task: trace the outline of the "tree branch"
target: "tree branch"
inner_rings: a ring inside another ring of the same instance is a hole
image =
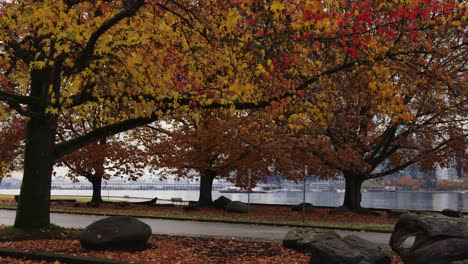
[[[154,115],[147,118],[142,118],[128,119],[115,124],[110,125],[98,128],[86,134],[70,140],[65,142],[59,143],[55,145],[55,152],[56,158],[59,158],[91,143],[102,138],[107,137],[132,129],[148,124],[157,120],[159,116]]]
[[[91,35],[85,47],[81,53],[78,57],[75,62],[75,71],[81,71],[89,65],[90,61],[95,49],[96,44],[100,37],[104,34],[111,28],[119,22],[124,19],[133,16],[139,9],[139,8],[145,4],[145,0],[136,0],[131,6],[124,10],[116,14],[116,15],[105,22]]]

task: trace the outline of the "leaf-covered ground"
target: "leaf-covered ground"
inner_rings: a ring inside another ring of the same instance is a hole
[[[140,216],[166,217],[179,218],[204,219],[234,221],[245,221],[275,223],[298,224],[302,224],[302,213],[292,211],[289,206],[261,205],[251,205],[249,214],[231,213],[227,213],[220,209],[210,208],[203,208],[199,211],[187,211],[183,210],[183,206],[179,205],[172,207],[150,207],[142,205],[130,205],[123,207],[116,203],[103,203],[99,208],[95,208],[88,206],[84,202],[76,203],[62,202],[64,203],[52,202],[51,209],[56,211],[77,212],[82,212],[100,214],[116,214]],[[376,211],[377,215],[347,213],[335,214],[330,214],[331,209],[316,208],[311,212],[305,214],[305,223],[311,225],[349,227],[357,228],[380,229],[392,230],[397,219],[389,219],[384,211]],[[0,204],[12,207],[15,206],[14,200],[7,198],[0,199]]]
[[[123,252],[125,251],[94,251],[81,248],[79,241],[74,239],[48,240],[37,240],[6,242],[0,242],[0,247],[4,247],[35,251],[45,251],[69,255],[94,256],[131,262],[146,263],[250,263],[308,263],[310,256],[306,254],[293,251],[285,248],[281,245],[273,242],[267,242],[199,237],[170,236],[164,235],[154,235],[150,238],[147,249],[139,251]],[[0,263],[25,263],[26,260],[7,258],[0,258]]]
[[[94,251],[82,249],[76,239],[47,239],[11,242],[0,242],[0,247],[7,247],[27,250],[46,251],[63,254],[96,256],[140,263],[291,263],[308,263],[310,255],[289,250],[274,242],[264,242],[200,237],[196,238],[192,237],[153,235],[150,240],[148,248],[142,251],[131,252],[113,251]],[[105,214],[116,214],[146,216],[222,220],[280,223],[293,223],[300,224],[302,220],[302,213],[292,211],[288,206],[252,205],[248,214],[227,213],[220,209],[208,208],[203,208],[199,211],[184,211],[183,206],[165,207],[151,207],[140,205],[128,205],[123,207],[117,203],[104,203],[98,208],[90,207],[86,203],[52,202],[52,210],[59,211]],[[377,212],[379,215],[349,214],[330,214],[330,209],[317,208],[305,215],[305,224],[332,226],[391,229],[395,222],[395,219],[389,219],[384,211]],[[6,207],[14,207],[16,202],[10,197],[0,197],[0,204]],[[0,258],[0,263],[27,263],[29,261],[7,258]],[[392,263],[397,264],[402,262],[395,258]],[[36,260],[29,263],[38,263]]]

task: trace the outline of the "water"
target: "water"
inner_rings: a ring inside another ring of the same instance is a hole
[[[372,208],[402,209],[419,210],[440,211],[447,208],[468,212],[468,193],[448,192],[363,192],[362,202],[361,206]],[[181,198],[184,200],[198,200],[198,191],[180,190],[102,190],[103,197],[129,197],[152,198],[157,197],[160,199]],[[250,203],[279,204],[286,204],[290,205],[302,202],[302,192],[286,191],[266,193],[250,193]],[[344,193],[334,192],[311,192],[306,192],[306,201],[318,206],[337,206],[341,205],[344,197]],[[213,191],[213,200],[223,195],[233,200],[237,200],[247,202],[249,196],[245,193],[221,193],[217,191]],[[92,190],[52,190],[52,195],[70,195],[91,196]],[[0,189],[0,194],[19,194],[19,189]]]

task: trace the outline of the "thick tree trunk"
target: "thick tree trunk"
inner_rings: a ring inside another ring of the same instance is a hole
[[[28,123],[26,129],[26,143],[24,155],[24,171],[20,194],[14,226],[18,228],[37,228],[49,226],[50,222],[49,214],[51,182],[53,167],[55,161],[54,148],[57,120],[55,116],[49,116],[40,118],[31,118]]]
[[[207,207],[212,206],[213,201],[212,198],[212,187],[213,181],[215,177],[216,176],[214,172],[210,171],[203,171],[205,172],[201,172],[200,182],[199,199],[199,205]]]
[[[103,202],[101,193],[102,183],[102,177],[100,176],[96,176],[91,180],[93,191],[92,196],[91,203],[95,204],[99,204]]]
[[[51,106],[51,95],[49,91],[51,84],[54,92],[57,96],[60,91],[60,67],[55,69],[47,68],[39,70],[33,70],[31,73],[31,91],[30,95],[38,99],[38,102],[28,106],[28,111],[35,114],[29,120],[26,127],[25,136],[24,165],[24,171],[14,226],[18,228],[38,228],[50,226],[50,200],[51,180],[53,168],[56,159],[55,152],[55,141],[57,126],[57,115],[51,115],[46,112],[47,107]]]
[[[361,176],[353,174],[345,173],[344,178],[345,176],[345,195],[343,205],[343,207],[351,211],[356,212],[360,211],[362,209],[361,206],[361,197],[362,199],[361,191],[361,187],[363,182],[365,178]]]

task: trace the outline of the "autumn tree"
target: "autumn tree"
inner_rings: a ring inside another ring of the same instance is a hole
[[[430,21],[446,3],[436,1],[390,1],[380,4],[373,1],[324,1],[320,2],[298,1],[287,5],[280,1],[263,2],[257,1],[160,1],[131,0],[101,1],[49,0],[35,1],[15,0],[0,2],[0,100],[27,119],[24,156],[24,175],[15,223],[15,227],[42,227],[49,224],[49,202],[52,167],[56,159],[103,138],[155,121],[173,109],[182,108],[188,111],[192,108],[257,108],[291,102],[300,91],[313,92],[312,85],[321,78],[361,64],[371,64],[393,54],[388,52],[394,43],[403,37],[408,37],[419,30],[417,21]],[[77,123],[93,108],[111,109],[120,108],[125,109],[124,114],[117,115],[111,110],[101,112],[105,123],[83,135],[63,141],[56,136],[60,116],[71,110],[79,115]],[[451,14],[440,13],[443,18]]]
[[[56,165],[66,167],[68,170],[66,175],[75,182],[79,181],[80,176],[86,178],[92,185],[92,193],[91,204],[98,205],[102,202],[101,189],[103,179],[108,179],[112,176],[120,177],[124,177],[130,180],[135,180],[143,175],[143,170],[146,166],[146,158],[144,154],[136,144],[136,141],[129,138],[127,134],[121,134],[119,135],[106,137],[101,139],[58,159]],[[64,116],[60,123],[58,136],[63,142],[68,138],[78,137],[81,135],[86,134],[91,130],[98,128],[100,118],[99,114],[90,112],[87,119],[79,124],[72,122],[73,116]]]
[[[397,172],[416,162],[424,168],[430,168],[437,164],[446,164],[452,160],[457,153],[466,151],[467,130],[467,113],[466,66],[467,58],[466,27],[465,4],[460,4],[461,10],[441,8],[432,21],[414,27],[424,27],[428,29],[406,37],[402,35],[396,36],[400,44],[387,51],[395,54],[382,61],[371,65],[361,65],[351,70],[342,72],[330,78],[324,78],[314,85],[325,87],[315,94],[306,95],[303,106],[309,114],[293,113],[290,118],[291,125],[296,125],[311,146],[310,150],[326,165],[342,174],[347,182],[343,208],[354,211],[361,211],[361,185],[364,180],[378,178]],[[448,25],[445,16],[438,20],[437,15],[444,12],[450,12],[452,21]],[[307,119],[311,112],[325,113],[321,119]]]
[[[204,111],[198,114],[177,115],[166,122],[152,124],[144,129],[139,129],[137,133],[148,157],[153,157],[150,162],[151,166],[159,170],[163,177],[167,174],[187,179],[192,171],[197,172],[200,183],[199,202],[200,206],[212,206],[212,186],[214,178],[228,178],[232,173],[236,173],[238,178],[245,178],[248,168],[252,169],[253,183],[270,174],[269,166],[272,162],[266,154],[259,151],[261,143],[260,131],[255,129],[249,121],[249,116],[245,113],[232,114],[225,111],[215,110],[217,111]],[[242,187],[247,188],[247,181],[243,180],[238,182]]]

